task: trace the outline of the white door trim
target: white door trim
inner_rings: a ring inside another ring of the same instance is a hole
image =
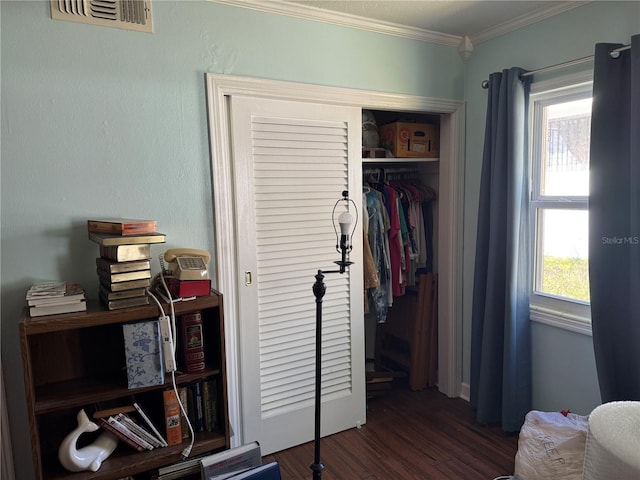
[[[464,168],[464,122],[465,110],[463,102],[443,99],[314,85],[214,74],[206,74],[213,189],[214,225],[234,225],[232,160],[230,138],[228,97],[236,95],[361,107],[367,109],[441,114],[440,198],[439,205],[440,219],[451,218],[449,223],[441,221],[438,227],[439,267],[438,330],[439,334],[438,385],[440,391],[450,397],[460,396],[462,373],[462,237]],[[238,374],[239,370],[238,339],[238,306],[237,275],[242,273],[235,271],[236,247],[243,234],[232,229],[215,227],[216,253],[217,289],[224,294],[224,309],[228,380],[229,416],[232,428],[237,433],[242,432]],[[232,447],[242,443],[243,439],[236,435],[232,438]]]

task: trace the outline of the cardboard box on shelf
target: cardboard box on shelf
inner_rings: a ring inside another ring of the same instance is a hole
[[[392,153],[395,158],[435,158],[439,157],[439,129],[438,125],[407,122],[394,122],[389,124],[380,126],[379,131],[381,145]]]

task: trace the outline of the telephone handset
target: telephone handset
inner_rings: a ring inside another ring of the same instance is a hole
[[[210,255],[207,251],[195,249],[170,249],[165,252],[164,259],[168,264],[168,274],[181,281],[188,280],[196,280],[209,279],[207,264],[210,260]]]

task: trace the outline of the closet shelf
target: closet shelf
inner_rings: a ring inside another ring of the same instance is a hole
[[[385,164],[406,163],[428,163],[439,162],[440,158],[362,158],[363,163]]]

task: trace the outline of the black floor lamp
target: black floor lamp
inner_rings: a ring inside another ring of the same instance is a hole
[[[315,371],[315,425],[314,448],[314,462],[310,467],[313,473],[313,480],[320,480],[324,466],[320,461],[321,421],[321,372],[322,354],[321,350],[322,340],[322,303],[326,288],[324,281],[324,274],[337,273],[342,274],[346,272],[347,267],[353,264],[349,259],[349,254],[352,249],[352,239],[356,228],[358,215],[356,205],[348,196],[348,191],[344,190],[341,198],[335,202],[332,212],[332,221],[336,235],[336,249],[341,255],[341,260],[333,262],[339,266],[339,270],[324,271],[318,270],[313,287],[316,305],[316,348]],[[340,227],[340,235],[338,236],[336,225],[335,212],[337,207],[341,202],[345,202],[346,210],[340,214],[337,220]],[[349,210],[351,204],[355,215],[355,222]]]

